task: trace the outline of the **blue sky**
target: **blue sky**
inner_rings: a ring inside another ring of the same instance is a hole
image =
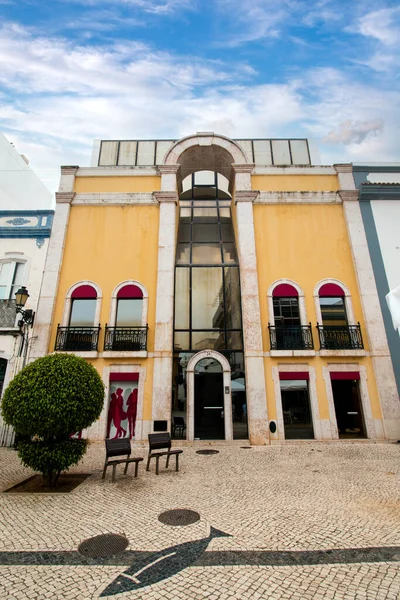
[[[31,165],[50,188],[56,188],[59,164],[89,165],[93,139],[177,138],[199,131],[213,131],[233,137],[308,137],[318,140],[323,163],[344,162],[399,162],[400,50],[400,6],[395,1],[346,0],[40,0],[22,1],[0,0],[0,129],[30,161]]]

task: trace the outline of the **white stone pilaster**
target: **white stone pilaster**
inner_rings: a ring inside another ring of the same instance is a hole
[[[252,444],[259,445],[268,444],[269,437],[263,347],[262,342],[262,330],[259,297],[254,223],[253,208],[253,203],[259,193],[251,190],[251,172],[254,165],[233,165],[235,172],[235,198],[238,232],[238,249],[240,261],[241,293],[246,374],[246,388],[249,437]]]
[[[173,332],[174,296],[174,276],[176,233],[176,218],[178,199],[176,188],[179,165],[161,168],[162,176],[162,191],[153,193],[160,205],[158,251],[158,264],[154,355],[153,393],[152,398],[152,420],[166,420],[170,425],[171,415],[172,389]]]
[[[358,198],[358,190],[352,190],[343,190],[339,192],[343,202],[343,206],[348,233],[364,316],[366,332],[368,339],[375,374],[375,378],[383,416],[383,423],[386,439],[400,439],[400,404],[388,345],[371,261]]]
[[[35,343],[30,354],[30,361],[46,355],[50,349],[49,344],[55,304],[65,244],[71,204],[75,196],[74,187],[75,175],[78,169],[77,165],[71,167],[61,167],[61,176],[59,190],[56,194],[56,207],[46,260],[40,294],[35,319],[33,334],[35,338]]]

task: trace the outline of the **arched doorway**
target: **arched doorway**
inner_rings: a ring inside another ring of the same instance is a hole
[[[201,439],[222,439],[229,440],[233,439],[232,416],[231,371],[229,362],[221,353],[211,350],[204,350],[192,356],[187,365],[186,373],[187,377],[187,404],[186,415],[188,440]]]

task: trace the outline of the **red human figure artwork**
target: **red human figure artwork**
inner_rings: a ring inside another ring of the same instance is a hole
[[[123,392],[122,388],[118,388],[116,392],[115,409],[113,416],[114,425],[117,431],[114,439],[116,438],[125,437],[127,432],[121,425],[121,421],[126,419],[126,413],[123,409],[123,403],[124,399],[122,393]]]
[[[131,393],[128,398],[127,403],[127,412],[126,412],[128,420],[129,432],[129,437],[132,438],[135,436],[135,425],[137,413],[138,391],[136,387]]]
[[[115,424],[115,415],[117,404],[117,398],[115,392],[110,393],[110,400],[108,414],[108,419],[107,438],[111,437],[110,436],[111,430],[111,426],[114,421]]]

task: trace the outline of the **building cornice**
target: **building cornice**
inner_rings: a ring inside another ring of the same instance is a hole
[[[164,203],[174,203],[176,206],[178,203],[178,196],[177,192],[169,191],[154,191],[153,195],[156,201],[161,204]]]
[[[254,169],[255,165],[254,163],[247,163],[242,164],[238,163],[233,163],[232,166],[233,171],[234,169],[235,174],[240,173],[252,173]]]
[[[56,192],[55,197],[56,195],[56,202],[57,204],[61,204],[65,203],[67,204],[71,204],[76,194],[75,192]]]
[[[178,173],[182,165],[178,164],[165,164],[163,165],[158,165],[158,169],[161,175],[171,174],[175,174],[174,175]]]
[[[61,175],[76,175],[77,171],[79,170],[79,166],[61,166]]]
[[[350,163],[347,163],[343,164],[334,164],[333,166],[337,173],[352,173],[353,171],[353,165]]]
[[[255,202],[258,204],[341,204],[342,200],[337,192],[329,191],[319,191],[313,192],[307,191],[303,192],[267,191],[261,191]]]
[[[239,190],[235,192],[234,197],[234,201],[236,205],[239,202],[250,202],[255,203],[260,193],[259,191],[251,190]]]
[[[100,193],[77,193],[72,201],[73,206],[80,205],[93,205],[97,206],[120,205],[154,205],[158,204],[157,200],[153,197],[153,192],[114,193],[116,192],[105,193]]]
[[[339,190],[338,193],[342,201],[357,201],[359,196],[359,190],[357,189],[355,190]]]

